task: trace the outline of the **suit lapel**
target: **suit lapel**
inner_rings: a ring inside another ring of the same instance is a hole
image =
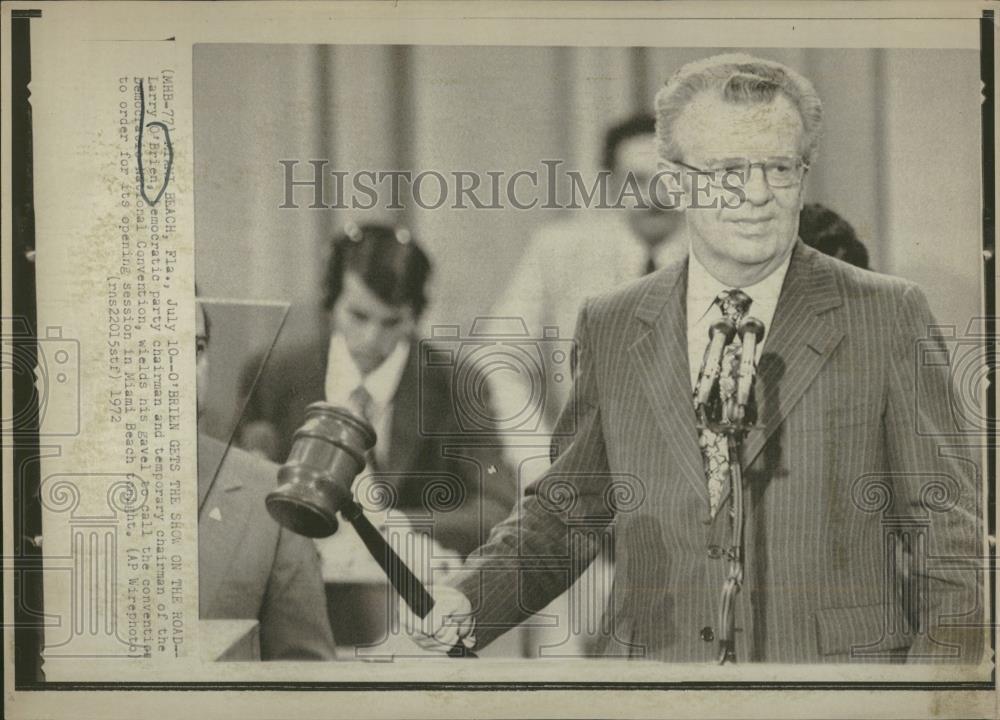
[[[671,268],[664,269],[643,298],[634,314],[638,320],[638,336],[629,349],[628,354],[643,384],[645,393],[664,439],[676,452],[679,470],[691,487],[707,504],[709,500],[699,445],[692,396],[687,348],[686,291],[688,265],[686,261]]]
[[[743,450],[743,466],[750,465],[814,379],[844,335],[843,329],[832,322],[826,311],[843,304],[834,276],[818,261],[819,253],[799,242],[794,251],[759,364],[755,395],[758,405],[758,426],[748,434]]]

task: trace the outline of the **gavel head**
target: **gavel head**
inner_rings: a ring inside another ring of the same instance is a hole
[[[278,471],[279,486],[266,497],[266,506],[270,515],[281,525],[298,534],[314,538],[331,536],[338,528],[336,513],[352,501],[351,488],[354,478],[365,468],[365,453],[375,445],[376,433],[370,425],[347,410],[320,401],[307,406],[304,424],[295,432],[292,447],[286,462]]]

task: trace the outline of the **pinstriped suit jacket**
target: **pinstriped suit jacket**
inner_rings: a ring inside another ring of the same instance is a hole
[[[857,269],[822,255],[798,242],[759,364],[756,391],[760,420],[743,445],[746,510],[746,564],[743,588],[736,602],[737,660],[770,662],[925,661],[978,661],[981,650],[982,605],[973,558],[981,556],[977,464],[958,449],[943,447],[942,435],[955,432],[946,366],[918,367],[918,343],[934,322],[922,293],[909,282]],[[615,572],[605,653],[680,662],[712,661],[717,656],[717,616],[728,563],[716,548],[728,545],[728,512],[721,510],[712,522],[692,403],[687,354],[685,301],[687,261],[585,303],[578,322],[578,361],[574,395],[559,421],[576,432],[557,449],[558,459],[471,560],[455,584],[473,601],[480,647],[542,607],[568,587],[613,532]],[[905,594],[899,592],[897,559],[908,557]],[[899,553],[902,538],[912,545],[911,552]]]

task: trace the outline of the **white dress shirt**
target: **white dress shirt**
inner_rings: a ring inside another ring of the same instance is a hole
[[[401,341],[378,368],[363,377],[350,355],[343,337],[335,332],[330,339],[325,381],[325,400],[332,404],[347,407],[358,411],[351,399],[351,395],[357,387],[363,385],[372,398],[369,421],[376,431],[378,439],[375,449],[375,457],[378,462],[384,464],[387,456],[393,400],[408,358],[410,345],[405,341]]]
[[[687,338],[690,376],[692,389],[695,387],[705,351],[709,341],[709,329],[712,323],[722,317],[722,310],[714,301],[722,291],[735,289],[717,280],[698,259],[694,252],[690,252],[686,301],[687,315]],[[785,276],[789,267],[791,256],[790,252],[788,258],[768,276],[751,286],[739,288],[751,298],[751,304],[746,316],[756,318],[764,324],[765,330],[764,339],[756,346],[756,358],[758,362],[769,333]]]

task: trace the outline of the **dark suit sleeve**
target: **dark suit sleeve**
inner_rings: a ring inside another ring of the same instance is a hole
[[[260,614],[260,631],[261,655],[264,660],[282,660],[303,659],[328,660],[335,659],[334,641],[328,618],[324,586],[321,575],[318,552],[312,541],[282,528],[279,532],[276,552]]]
[[[576,430],[549,470],[530,487],[515,512],[495,528],[484,546],[472,554],[453,584],[471,600],[476,620],[477,647],[483,647],[501,634],[543,608],[569,587],[597,555],[599,542],[593,532],[607,525],[612,519],[606,499],[610,483],[592,355],[587,343],[587,307],[581,311],[577,324],[578,361],[574,381],[574,391],[559,420],[559,432],[575,426]]]
[[[910,285],[902,296],[888,381],[889,395],[884,419],[889,465],[891,472],[893,511],[897,516],[929,519],[925,541],[912,543],[908,555],[911,594],[908,613],[919,628],[909,654],[910,662],[979,662],[983,638],[982,590],[975,562],[984,556],[981,540],[979,484],[981,480],[978,459],[967,436],[960,437],[949,385],[955,382],[947,364],[941,361],[947,351],[941,341],[928,341],[928,329],[936,323],[920,289]]]

